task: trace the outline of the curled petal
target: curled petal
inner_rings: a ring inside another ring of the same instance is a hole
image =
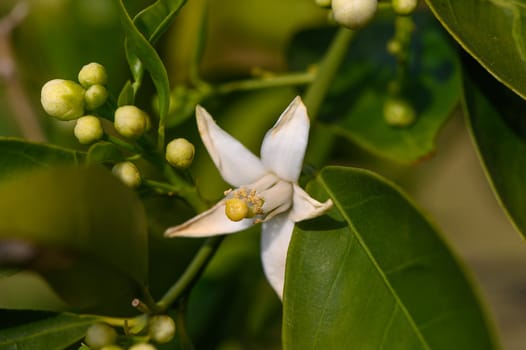
[[[266,168],[273,171],[279,177],[287,181],[296,182],[301,171],[304,156],[307,145],[310,124],[306,108],[300,97],[296,97],[282,114],[276,123],[266,134],[261,147],[261,159]]]
[[[322,215],[330,209],[333,205],[332,200],[329,199],[323,203],[319,202],[313,198],[301,188],[298,185],[294,184],[293,189],[293,206],[290,215],[292,221],[297,222],[305,220],[314,218]]]
[[[264,272],[269,282],[280,298],[282,300],[285,275],[285,270],[288,248],[291,238],[294,226],[294,222],[289,218],[287,213],[279,215],[268,221],[262,224],[261,245],[261,255]]]
[[[258,179],[267,173],[261,161],[238,141],[218,126],[208,112],[200,106],[196,106],[196,116],[198,129],[208,152],[224,180],[233,186],[237,187],[255,182]]]
[[[166,229],[164,236],[169,237],[204,237],[231,233],[243,230],[249,227],[254,223],[254,219],[246,219],[236,222],[229,219],[225,214],[225,199],[223,199],[213,207],[180,225]]]

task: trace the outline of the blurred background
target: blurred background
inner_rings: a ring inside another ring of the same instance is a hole
[[[395,181],[407,190],[443,232],[445,239],[466,267],[496,324],[505,349],[518,350],[526,347],[526,246],[501,209],[492,193],[465,127],[461,113],[457,109],[437,139],[437,152],[429,159],[413,166],[401,166],[376,158],[343,139],[337,141],[338,152],[330,162],[369,168]],[[46,116],[40,105],[40,87],[52,78],[75,79],[81,65],[94,61],[102,63],[108,71],[110,92],[115,97],[130,76],[124,54],[122,33],[115,1],[101,0],[1,0],[0,5],[0,136],[16,136],[81,149],[71,133],[72,124],[56,121]],[[193,55],[199,42],[199,27],[203,7],[208,6],[205,47],[200,68],[201,75],[210,82],[249,77],[255,70],[277,73],[287,71],[287,48],[293,37],[302,30],[326,26],[328,13],[316,6],[313,0],[219,1],[189,0],[172,27],[158,45],[173,86],[187,84]],[[259,261],[258,234],[251,231],[227,238],[192,296],[207,296],[204,303],[190,303],[189,327],[198,348],[243,349],[263,349],[280,348],[280,305],[263,278]],[[297,91],[290,87],[239,94],[230,98],[214,113],[223,127],[256,152],[265,131]],[[206,198],[217,199],[226,187],[204,153],[191,118],[169,131],[174,135],[189,137],[199,149],[192,171]],[[175,259],[173,266],[164,267],[169,275],[177,275],[198,245],[188,240]],[[160,216],[151,219],[152,247],[165,245],[160,236],[165,227],[174,221],[173,217]],[[139,105],[155,115],[153,87],[147,82],[140,95]],[[133,14],[153,1],[130,0],[125,2]],[[0,285],[0,305],[17,293]],[[146,204],[152,208],[163,205],[163,200],[147,200]],[[166,282],[154,280],[152,289],[162,291]],[[151,264],[159,267],[165,260],[159,258]],[[168,244],[163,256],[173,255]],[[247,288],[252,290],[247,301]]]

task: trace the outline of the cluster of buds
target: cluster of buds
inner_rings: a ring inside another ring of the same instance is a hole
[[[336,23],[352,30],[361,29],[371,22],[377,12],[378,6],[378,0],[315,0],[316,4],[321,7],[332,9],[332,17]],[[418,4],[418,0],[392,0],[392,10],[398,15],[408,15],[414,12]]]
[[[108,92],[105,86],[107,82],[107,76],[105,68],[101,65],[97,63],[91,63],[82,67],[78,75],[79,84],[71,80],[57,79],[50,80],[42,87],[41,94],[41,103],[45,111],[51,116],[63,121],[73,120],[77,119],[77,123],[74,129],[74,133],[80,143],[85,144],[90,144],[102,138],[103,134],[102,124],[96,116],[84,114],[87,111],[92,111],[102,106],[106,101],[108,97]]]
[[[132,345],[127,348],[129,350],[156,350],[155,346],[149,343],[145,342],[145,334],[148,340],[158,344],[164,344],[170,342],[174,337],[176,328],[174,320],[170,317],[166,315],[157,315],[155,316],[150,316],[146,325],[139,333],[139,338],[142,341]],[[124,350],[124,347],[118,345],[119,341],[119,337],[115,329],[104,323],[97,322],[93,324],[87,329],[84,342],[90,349],[97,350]],[[121,343],[129,343],[131,339],[127,339]]]

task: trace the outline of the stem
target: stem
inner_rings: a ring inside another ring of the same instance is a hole
[[[304,97],[304,102],[312,120],[316,119],[318,112],[330,86],[347,52],[349,45],[355,34],[356,33],[345,28],[340,28],[330,46],[327,53],[321,62],[318,71],[314,80],[307,90]]]
[[[241,91],[276,87],[308,84],[313,81],[316,75],[312,72],[301,72],[299,73],[294,73],[277,76],[263,78],[242,80],[224,83],[213,88],[213,92],[220,94],[227,94],[236,91]]]
[[[214,255],[220,244],[224,238],[224,236],[215,236],[207,239],[195,256],[183,274],[178,280],[165,294],[157,304],[161,310],[165,310],[176,301],[179,297],[183,295],[192,287],[202,274],[210,260]]]
[[[183,179],[172,169],[170,165],[163,163],[163,170],[165,177],[169,180],[172,185],[172,191],[176,193],[180,196],[184,198],[197,212],[201,212],[208,209],[208,205],[204,199],[200,195],[196,187],[192,185],[190,185]]]
[[[138,147],[137,146],[132,144],[117,137],[115,137],[111,135],[106,135],[107,140],[116,145],[132,153],[142,153],[142,150]]]

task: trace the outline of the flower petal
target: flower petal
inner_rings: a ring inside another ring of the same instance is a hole
[[[262,224],[261,243],[261,257],[265,274],[269,282],[280,298],[282,300],[285,275],[285,270],[288,248],[294,226],[294,222],[289,218],[287,213],[283,213],[273,218],[273,219]]]
[[[319,202],[313,198],[298,185],[294,184],[293,189],[293,206],[290,215],[292,222],[297,222],[302,221],[307,219],[311,219],[322,215],[326,212],[331,208],[333,204],[331,199],[329,199],[323,203]]]
[[[246,219],[236,222],[229,219],[225,214],[225,203],[226,199],[223,199],[213,207],[180,225],[166,229],[164,236],[169,237],[204,237],[231,233],[243,230],[249,227],[254,223],[254,219]]]
[[[255,182],[259,178],[267,173],[261,161],[242,144],[218,126],[208,112],[200,106],[196,106],[196,112],[197,126],[203,141],[212,159],[224,180],[233,186],[237,187]]]
[[[299,96],[297,96],[282,114],[276,123],[266,134],[261,147],[261,159],[266,168],[273,171],[276,175],[285,180],[292,182],[296,182],[301,171],[304,156],[308,141],[309,127],[310,126],[306,108]]]

